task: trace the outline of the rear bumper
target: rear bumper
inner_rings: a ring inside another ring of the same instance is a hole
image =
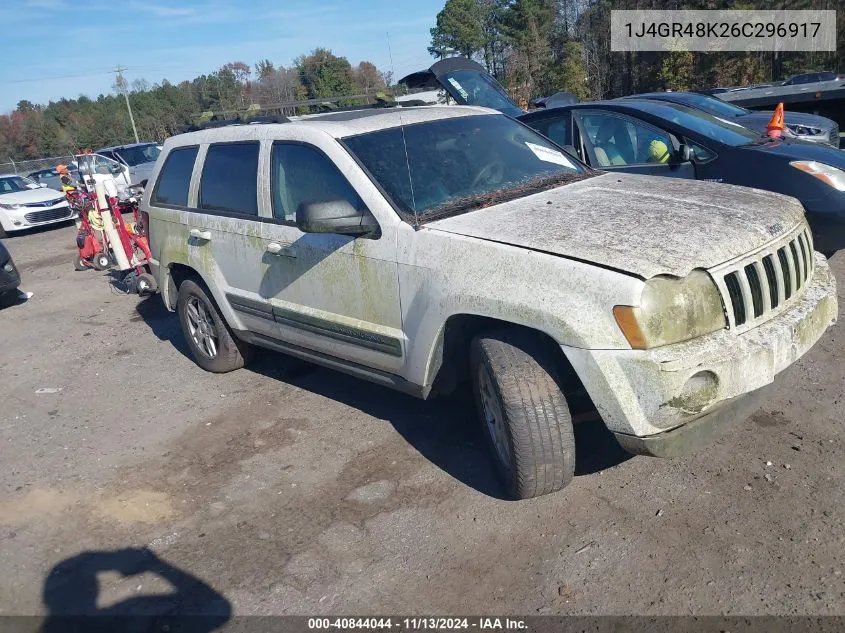
[[[670,448],[692,443],[694,439],[705,439],[737,416],[747,415],[754,403],[743,398],[772,383],[777,375],[805,354],[836,319],[838,312],[836,282],[824,257],[816,253],[816,268],[800,299],[765,323],[740,334],[726,329],[687,342],[646,350],[586,350],[564,347],[564,352],[581,379],[609,430],[618,435],[622,444],[637,452],[670,454]]]

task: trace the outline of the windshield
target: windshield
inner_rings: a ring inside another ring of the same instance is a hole
[[[423,219],[470,210],[584,177],[587,170],[549,141],[524,125],[502,115],[459,116],[363,134],[344,139],[344,143],[366,168],[399,209]]]
[[[461,105],[469,105],[487,107],[512,116],[518,116],[523,113],[507,95],[499,84],[490,76],[475,70],[457,70],[443,75],[438,78],[451,96]]]
[[[638,103],[633,107],[700,134],[712,140],[731,146],[738,146],[747,145],[761,138],[759,133],[746,128],[738,124],[705,112],[679,104],[653,101],[647,102],[643,101]]]
[[[0,177],[0,194],[14,193],[29,190],[26,181],[22,178],[18,176]]]
[[[689,94],[683,95],[683,99],[679,99],[678,103],[689,105],[721,118],[735,118],[743,115],[748,114],[748,110],[738,106],[724,102],[718,98],[695,94]]]
[[[135,166],[156,161],[161,151],[157,144],[152,143],[150,144],[120,148],[116,153],[125,161],[128,166]]]

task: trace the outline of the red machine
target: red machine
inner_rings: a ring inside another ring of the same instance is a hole
[[[79,188],[65,192],[71,206],[79,212],[80,224],[77,236],[78,258],[74,265],[76,270],[96,269],[105,270],[114,266],[118,267],[117,279],[127,292],[146,294],[156,292],[156,280],[150,272],[148,263],[152,256],[149,247],[146,224],[139,210],[136,196],[141,192],[130,190],[130,198],[119,200],[114,189],[109,187],[111,195],[101,195],[101,201],[96,191],[88,192]],[[122,215],[132,212],[134,222],[126,223]],[[101,189],[100,194],[107,193]],[[101,236],[102,242],[97,238]]]
[[[87,270],[92,268],[101,271],[106,270],[111,264],[110,256],[104,250],[103,245],[97,237],[97,232],[102,230],[102,223],[96,212],[95,196],[79,189],[66,191],[66,196],[70,205],[79,214],[80,224],[76,238],[76,243],[80,253],[74,262],[74,268],[78,271]]]

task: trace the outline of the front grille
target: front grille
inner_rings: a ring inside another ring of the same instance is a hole
[[[798,296],[814,270],[813,245],[810,231],[805,227],[787,240],[762,251],[749,260],[745,260],[725,271],[719,271],[723,276],[723,295],[728,315],[730,327],[738,327],[765,320],[772,311]]]
[[[61,203],[66,199],[63,197],[58,199],[43,202],[29,203],[22,205],[27,208],[38,208],[51,207]]]
[[[55,220],[66,218],[70,218],[72,214],[72,211],[69,207],[65,206],[59,208],[33,212],[25,214],[25,218],[28,222],[33,223],[45,222]]]

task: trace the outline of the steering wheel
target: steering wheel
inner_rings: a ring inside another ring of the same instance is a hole
[[[498,161],[494,161],[484,166],[471,183],[471,188],[474,189],[483,182],[490,184],[495,184],[500,183],[504,175],[504,166],[502,162]]]

